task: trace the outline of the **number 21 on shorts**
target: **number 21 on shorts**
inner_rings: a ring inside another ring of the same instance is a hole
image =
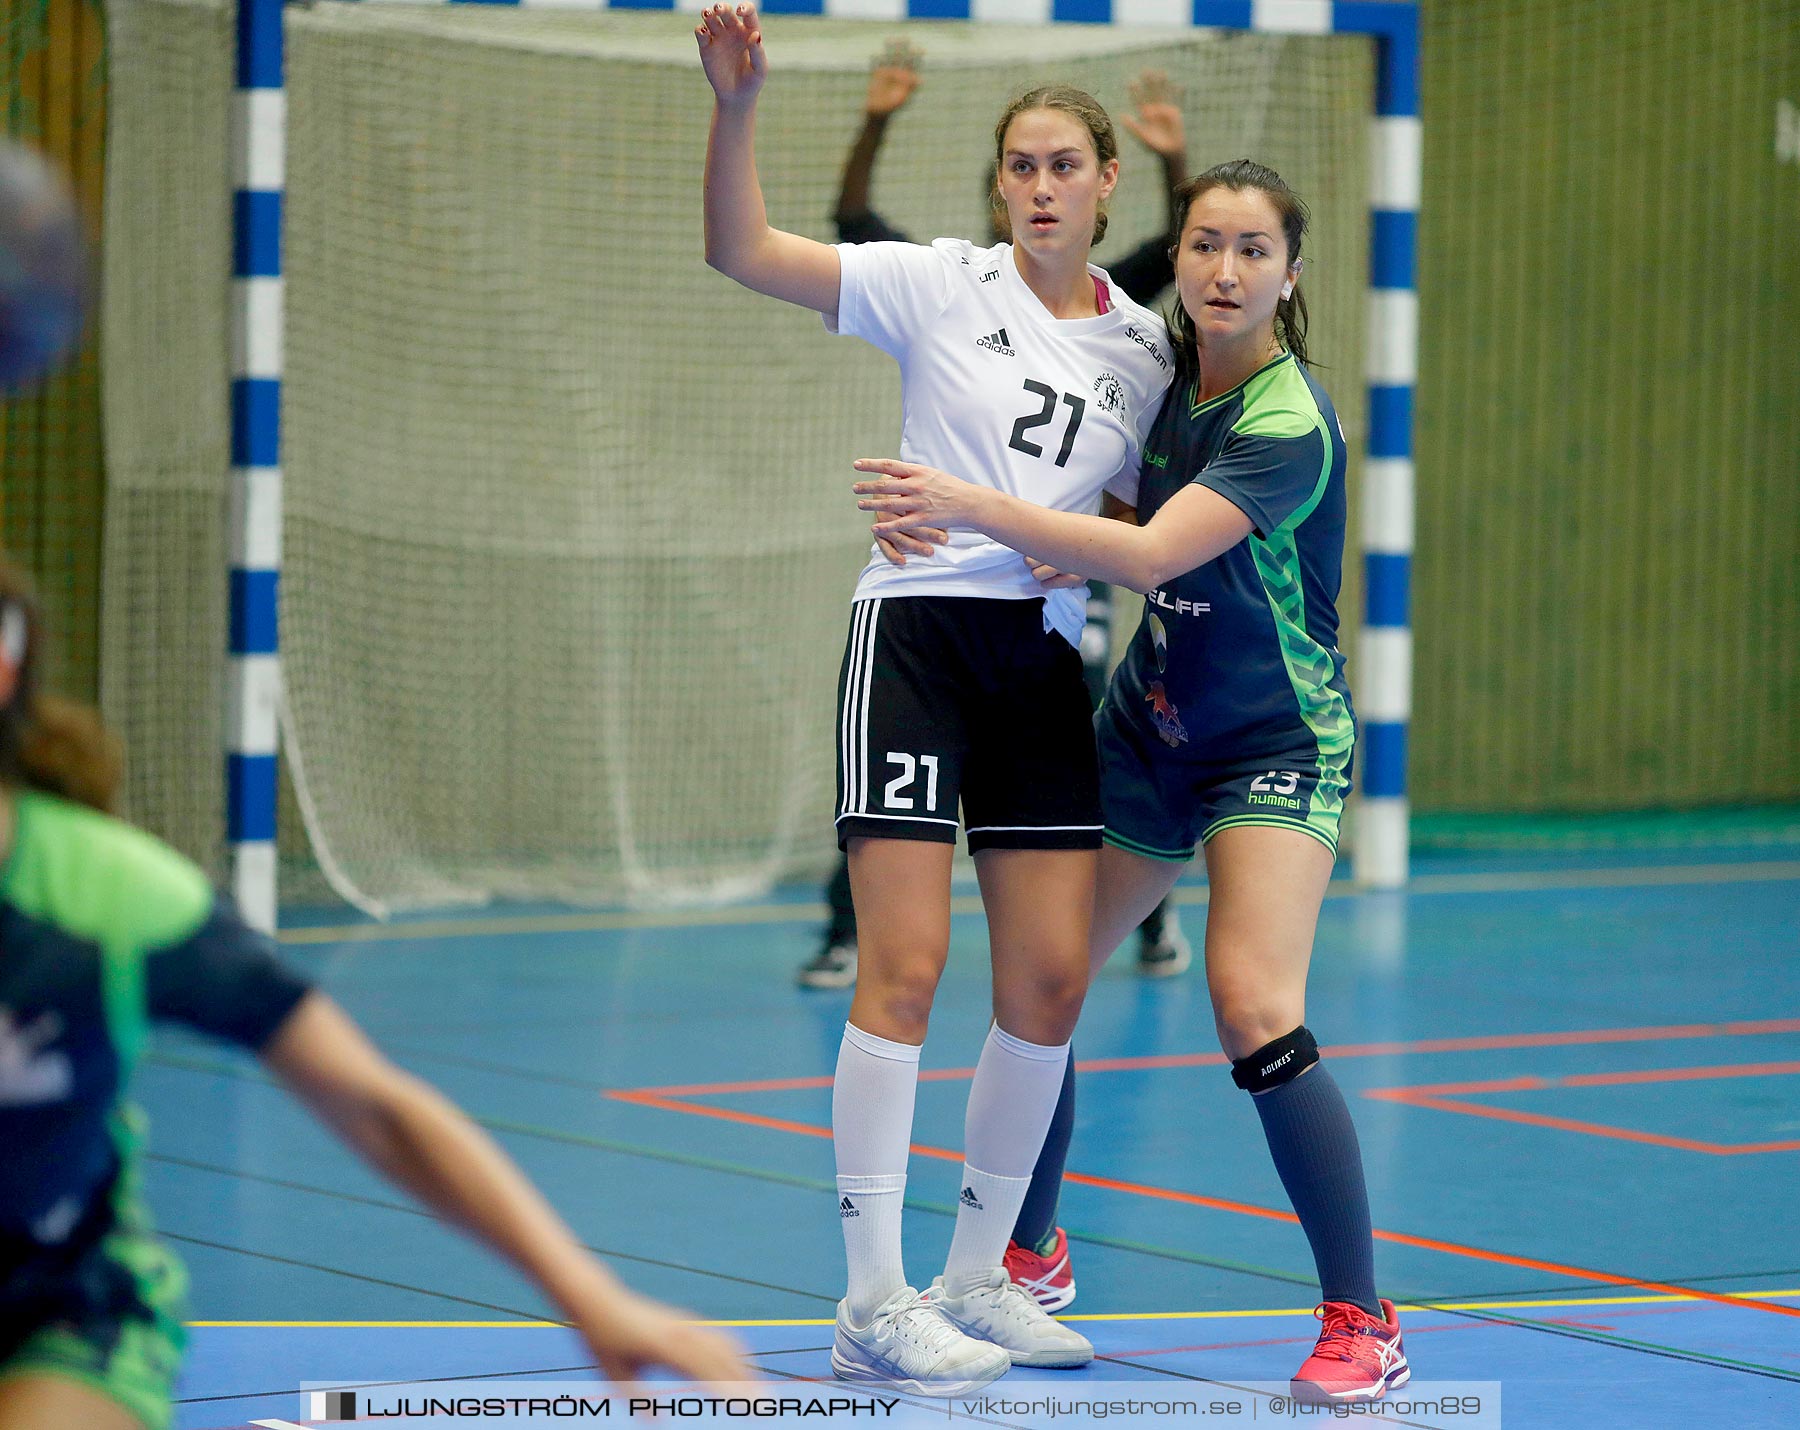
[[[921,769],[925,772],[925,811],[935,811],[938,779],[938,755],[915,756],[905,753],[889,752],[886,757],[889,766],[900,766],[900,773],[887,784],[884,791],[884,804],[888,810],[911,810],[915,808],[913,796],[907,792]]]

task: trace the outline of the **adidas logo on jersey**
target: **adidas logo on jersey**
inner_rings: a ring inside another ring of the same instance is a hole
[[[846,1195],[840,1202],[840,1218],[846,1218],[858,1217],[860,1212]]]
[[[962,1191],[960,1198],[961,1204],[973,1210],[985,1210],[983,1204],[977,1197],[971,1187],[965,1186]]]
[[[1007,332],[1004,327],[994,333],[977,339],[976,345],[1004,356],[1011,357],[1016,355],[1014,348],[1010,346]]]

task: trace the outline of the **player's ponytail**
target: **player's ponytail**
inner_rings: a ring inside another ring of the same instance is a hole
[[[37,789],[106,812],[112,812],[122,777],[122,753],[118,741],[107,731],[97,711],[77,702],[45,693],[40,688],[46,637],[41,612],[26,575],[0,554],[0,661],[15,675],[11,695],[0,708],[0,785]]]

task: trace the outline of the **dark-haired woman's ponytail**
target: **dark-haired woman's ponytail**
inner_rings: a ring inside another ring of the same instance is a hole
[[[44,649],[44,625],[25,575],[0,556],[0,627],[12,633],[23,631],[18,653],[7,652],[18,672],[10,698],[0,710],[0,784],[32,788],[109,813],[114,811],[123,773],[122,748],[92,707],[40,691],[40,674]]]

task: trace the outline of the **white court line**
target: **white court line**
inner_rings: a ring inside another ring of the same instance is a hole
[[[386,942],[540,933],[601,931],[652,928],[686,928],[816,922],[828,916],[825,903],[809,902],[728,906],[716,909],[624,911],[285,929],[277,937],[285,945]],[[1404,891],[1383,891],[1382,896],[1535,892],[1540,891],[1800,881],[1800,861],[1753,862],[1479,874],[1416,874]],[[1205,905],[1209,896],[1205,885],[1174,889],[1172,901],[1181,906]],[[981,913],[980,897],[960,894],[950,901],[953,914]],[[1327,898],[1343,898],[1368,893],[1346,879],[1328,885]]]
[[[453,1330],[506,1328],[568,1330],[560,1323],[540,1321],[481,1322],[474,1321],[345,1321],[188,1321],[189,1329],[229,1328],[293,1329],[310,1328],[376,1329],[393,1328]],[[1582,1307],[1697,1303],[1702,1297],[1661,1295],[1557,1298],[1528,1300],[1434,1301],[1428,1304],[1397,1303],[1397,1309],[1426,1313],[1433,1311],[1556,1309]],[[1057,1319],[1091,1321],[1147,1321],[1314,1316],[1314,1308],[1292,1308],[1218,1310],[1177,1312],[1072,1314]],[[829,1327],[836,1323],[828,1318],[786,1319],[694,1320],[691,1325],[740,1329],[795,1327]],[[1765,1300],[1800,1297],[1800,1288],[1735,1293],[1743,1300]],[[280,1421],[257,1421],[264,1425],[282,1425]]]

